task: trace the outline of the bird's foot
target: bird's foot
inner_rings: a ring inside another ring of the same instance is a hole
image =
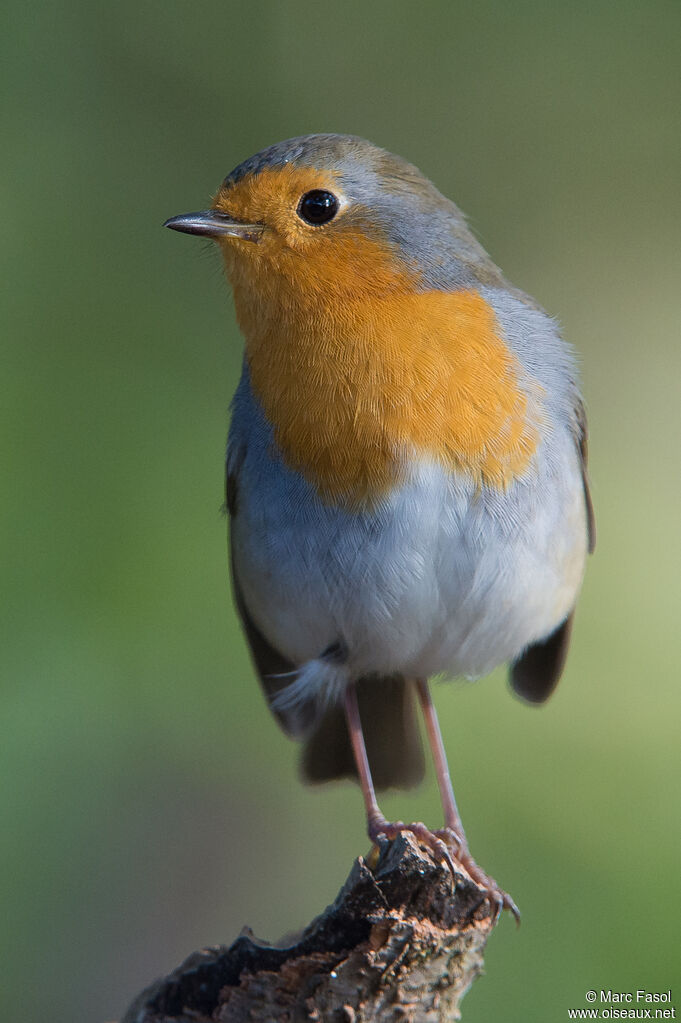
[[[459,872],[458,868],[462,868],[483,891],[483,895],[478,905],[485,901],[489,901],[495,923],[503,909],[508,909],[514,916],[516,923],[520,923],[520,913],[513,899],[488,875],[476,864],[468,851],[466,844],[452,828],[445,828],[432,831],[421,822],[406,824],[402,821],[390,822],[382,816],[370,819],[368,831],[372,841],[376,842],[381,838],[393,840],[405,832],[412,834],[416,840],[430,850],[437,859],[445,862],[453,876]]]
[[[488,900],[492,909],[495,923],[503,909],[509,910],[514,917],[516,924],[520,924],[520,911],[512,898],[500,887],[496,881],[480,868],[472,857],[465,842],[454,829],[447,827],[434,831],[434,836],[445,843],[451,851],[454,859],[480,888],[484,890],[485,894],[483,901]]]
[[[382,815],[369,819],[368,832],[371,841],[377,842],[381,839],[393,840],[405,832],[412,834],[420,843],[430,850],[437,859],[446,863],[452,874],[456,873],[455,861],[449,846],[438,833],[433,832],[421,822],[414,822],[407,824],[401,821],[389,822]]]

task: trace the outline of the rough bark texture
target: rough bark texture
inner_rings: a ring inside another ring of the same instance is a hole
[[[197,951],[167,977],[151,985],[134,1002],[121,1023],[294,1023],[313,1021],[336,1023],[439,1023],[460,1018],[459,1002],[483,966],[483,947],[495,923],[479,888],[463,873],[453,879],[447,868],[434,862],[408,834],[381,846],[375,865],[359,857],[334,903],[308,926],[295,942],[283,948],[258,941],[247,928],[229,948],[220,946]]]

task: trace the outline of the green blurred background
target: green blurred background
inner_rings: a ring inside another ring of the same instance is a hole
[[[411,159],[460,205],[504,272],[557,316],[581,353],[592,435],[592,470],[600,547],[589,565],[567,676],[548,707],[531,711],[509,696],[502,671],[479,685],[436,689],[458,797],[477,858],[511,891],[524,912],[519,933],[505,918],[489,944],[486,973],[463,1002],[466,1021],[564,1020],[589,988],[667,989],[679,981],[679,575],[679,287],[681,4],[663,0],[578,3],[321,2],[69,2],[6,4],[2,40],[3,475],[4,679],[0,720],[2,935],[0,1018],[71,1023],[116,1019],[140,988],[202,944],[230,942],[245,923],[272,940],[304,923],[332,899],[356,855],[367,850],[359,791],[349,784],[306,790],[297,781],[296,748],[276,730],[256,685],[229,595],[222,499],[223,446],[242,347],[216,251],[161,229],[165,217],[202,207],[223,176],[242,159],[275,140],[312,131],[356,132]],[[433,774],[419,791],[384,799],[387,813],[439,821]]]

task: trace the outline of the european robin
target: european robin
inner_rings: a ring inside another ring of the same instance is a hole
[[[221,249],[246,345],[242,376],[234,397],[227,453],[227,488],[234,595],[252,657],[270,707],[286,734],[304,741],[303,773],[314,782],[355,774],[360,779],[372,841],[410,831],[453,870],[463,867],[498,911],[516,904],[472,859],[457,808],[428,679],[436,674],[476,678],[509,661],[511,687],[530,704],[545,701],[561,676],[587,553],[594,548],[594,522],[586,471],[587,428],[573,354],[554,322],[531,298],[510,285],[468,229],[461,211],[411,164],[355,136],[317,134],[278,143],[243,162],[223,181],[209,210],[170,218],[166,227],[216,240]],[[444,809],[443,829],[385,820],[373,787],[414,784],[424,771],[413,697],[422,707]]]

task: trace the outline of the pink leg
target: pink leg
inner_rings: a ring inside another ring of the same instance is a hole
[[[508,894],[501,890],[497,883],[479,868],[471,856],[456,802],[451,781],[445,749],[437,716],[426,680],[418,680],[416,686],[426,726],[427,733],[433,756],[436,775],[445,817],[445,829],[434,833],[449,843],[456,859],[476,883],[486,890],[488,897],[497,907],[498,913],[505,907],[512,912],[517,922],[521,919],[516,905]]]
[[[416,685],[426,727],[427,734],[433,757],[437,780],[442,802],[446,827],[452,830],[457,837],[462,852],[468,853],[468,845],[463,827],[456,803],[443,741],[438,719],[426,680],[418,680]]]
[[[355,683],[348,685],[345,693],[344,704],[349,733],[367,814],[368,834],[372,841],[376,841],[381,837],[393,839],[406,830],[411,833],[440,859],[445,861],[452,873],[456,873],[455,865],[448,846],[442,838],[430,831],[424,824],[419,822],[406,825],[402,822],[388,822],[380,810],[376,798],[367,755],[357,701]]]

